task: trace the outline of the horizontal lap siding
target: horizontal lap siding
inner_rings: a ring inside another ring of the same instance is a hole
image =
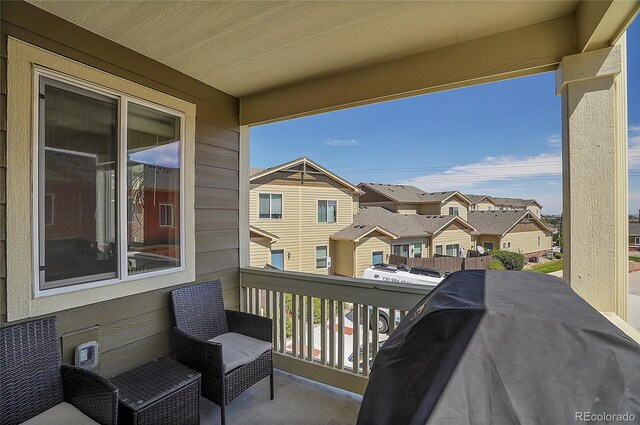
[[[535,223],[521,223],[516,226],[503,237],[501,243],[507,243],[511,242],[511,248],[504,248],[505,250],[524,253],[524,254],[538,251],[549,250],[552,248],[552,235],[546,235]],[[540,246],[538,246],[537,241],[538,237],[540,237]]]
[[[433,238],[433,248],[434,246],[433,254],[435,254],[435,245],[442,245],[443,254],[446,254],[446,244],[460,244],[458,245],[466,250],[471,249],[472,241],[470,230],[464,228],[455,223],[453,223],[440,233]]]
[[[357,243],[356,250],[356,277],[361,278],[365,269],[372,265],[372,256],[373,252],[382,251],[383,253],[383,261],[388,261],[390,253],[390,243],[391,241],[389,237],[368,237]]]
[[[196,104],[195,229],[197,282],[221,278],[226,307],[239,309],[239,242],[238,238],[239,218],[238,210],[239,164],[238,100],[154,61],[82,29],[25,3],[2,2],[2,48],[0,88],[1,101],[5,103],[7,54],[6,43],[9,35],[94,67]],[[172,288],[167,288],[58,312],[59,332],[65,335],[98,326],[101,359],[99,372],[104,376],[110,376],[172,351],[170,297],[169,293]],[[6,109],[3,105],[0,121],[0,210],[0,321],[6,321],[5,189]]]

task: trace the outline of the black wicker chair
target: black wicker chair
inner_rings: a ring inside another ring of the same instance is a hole
[[[61,365],[61,352],[55,316],[0,328],[0,422],[4,425],[19,424],[42,414],[36,421],[51,424],[62,420],[66,413],[79,411],[99,424],[108,425],[117,423],[117,389],[104,379],[92,372],[72,366]]]
[[[263,378],[270,375],[271,400],[274,396],[273,369],[271,344],[272,338],[272,319],[251,314],[225,309],[220,281],[216,280],[174,290],[171,292],[174,315],[176,323],[176,354],[178,362],[202,373],[202,396],[221,406],[221,422],[225,424],[225,406],[237,396]],[[232,345],[225,342],[228,338],[246,339],[249,346],[253,344],[256,357],[247,362],[233,361],[231,353]]]

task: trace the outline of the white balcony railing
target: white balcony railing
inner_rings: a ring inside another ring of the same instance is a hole
[[[277,368],[311,379],[361,394],[366,386],[371,361],[377,353],[379,345],[395,327],[397,322],[428,292],[428,288],[416,285],[380,282],[367,280],[253,268],[242,268],[240,272],[241,288],[241,305],[243,310],[273,319],[273,335],[274,363]],[[388,317],[389,332],[380,334],[375,317]]]

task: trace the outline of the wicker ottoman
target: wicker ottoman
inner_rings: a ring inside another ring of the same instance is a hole
[[[150,425],[170,425],[179,424],[184,425],[199,424],[199,410],[200,380],[201,374],[185,366],[164,358],[160,358],[113,377],[110,382],[119,389],[118,424]]]

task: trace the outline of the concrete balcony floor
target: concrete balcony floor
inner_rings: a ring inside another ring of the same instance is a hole
[[[338,389],[304,378],[284,372],[275,370],[275,400],[269,400],[269,379],[265,378],[236,398],[226,408],[226,425],[249,425],[253,424],[284,425],[319,425],[324,424],[339,425],[346,424],[353,425],[356,421],[362,399],[360,395]],[[220,408],[215,404],[201,397],[200,402],[200,417],[202,425],[220,425]]]

